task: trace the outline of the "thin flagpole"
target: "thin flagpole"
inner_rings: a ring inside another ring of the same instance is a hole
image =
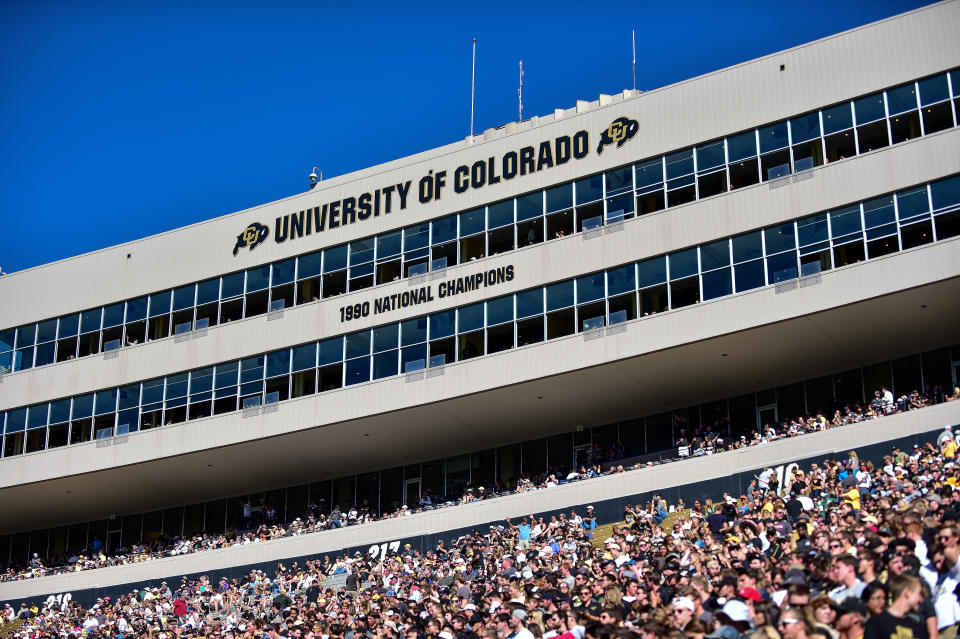
[[[636,91],[636,47],[635,34],[635,30],[636,29],[632,30],[633,54],[633,90]]]
[[[476,42],[478,41],[474,37],[473,42],[472,69],[471,80],[471,103],[470,126],[470,136],[473,137],[474,125],[474,102],[475,80]]]
[[[523,71],[522,60],[519,62],[520,74],[520,82],[518,90],[519,114],[518,122],[523,122],[522,113],[523,108],[522,99],[523,75],[524,75]]]

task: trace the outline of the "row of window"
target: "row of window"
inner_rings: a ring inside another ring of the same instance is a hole
[[[391,513],[404,503],[416,504],[424,491],[436,495],[458,495],[468,486],[491,486],[495,481],[512,490],[522,472],[526,476],[588,463],[592,449],[604,456],[621,451],[626,457],[670,449],[683,430],[688,438],[699,425],[727,436],[746,435],[765,424],[821,410],[832,416],[832,408],[871,399],[873,390],[887,386],[898,396],[933,385],[950,388],[958,383],[955,370],[960,367],[960,345],[940,349],[770,389],[670,411],[452,457],[209,502],[55,528],[0,536],[0,562],[25,563],[34,551],[42,557],[58,557],[82,551],[97,537],[110,552],[140,541],[206,532],[212,534],[242,528],[242,503],[249,499],[255,507],[262,500],[276,509],[281,522],[305,516],[310,502],[325,512],[334,504],[344,508],[367,505],[373,513]]]
[[[955,70],[732,136],[494,204],[251,269],[114,304],[0,332],[0,373],[68,360],[297,305],[504,252],[722,193],[955,126],[960,116],[960,71]]]
[[[3,453],[5,457],[221,414],[438,366],[590,330],[870,259],[960,234],[960,175],[801,219],[506,296],[277,351],[80,396],[7,411],[0,419],[4,427]]]

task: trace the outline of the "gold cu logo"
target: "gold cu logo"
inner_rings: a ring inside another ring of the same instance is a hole
[[[258,222],[254,222],[246,227],[242,233],[237,236],[237,241],[233,250],[233,254],[235,257],[240,249],[247,248],[251,251],[264,241],[269,234],[269,227]]]
[[[620,121],[613,121],[608,128],[608,134],[615,144],[626,137],[627,133],[626,127]]]
[[[601,154],[606,146],[614,145],[618,148],[635,136],[639,128],[638,121],[625,117],[621,117],[614,120],[602,134],[600,142],[597,148],[597,153]]]
[[[258,229],[251,225],[244,230],[243,237],[244,242],[246,246],[250,246],[254,244],[258,239]]]

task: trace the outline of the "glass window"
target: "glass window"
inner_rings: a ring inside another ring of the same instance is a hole
[[[75,336],[77,335],[79,328],[79,314],[74,314],[72,315],[64,316],[59,318],[58,337],[61,338]]]
[[[327,273],[346,268],[348,256],[348,249],[347,245],[339,245],[341,246],[332,247],[324,250],[324,259],[323,272]]]
[[[5,431],[6,433],[16,432],[24,430],[26,423],[26,408],[22,408],[7,412]]]
[[[787,147],[788,143],[787,122],[776,123],[759,129],[760,152],[763,153]]]
[[[926,187],[918,187],[918,188],[902,191],[896,194],[898,213],[901,220],[927,214],[929,211],[929,205]]]
[[[221,280],[221,299],[227,299],[242,295],[244,288],[244,273],[240,272],[225,276]]]
[[[458,332],[462,333],[478,329],[484,327],[484,307],[483,302],[461,308],[458,312],[459,317]]]
[[[536,192],[524,195],[517,198],[517,220],[520,221],[537,217],[543,214],[543,191],[536,191]]]
[[[824,135],[844,130],[852,127],[852,116],[850,103],[844,103],[822,110]]]
[[[547,299],[547,310],[550,311],[571,306],[574,304],[574,282],[571,280],[551,285],[546,287]]]
[[[106,328],[118,326],[123,324],[124,316],[124,304],[120,303],[105,307],[103,317],[103,327]],[[40,324],[42,332],[45,324],[50,325],[45,333],[50,336],[45,340],[42,336],[38,338],[38,342],[53,340],[53,334],[55,326],[55,320]]]
[[[702,275],[703,286],[703,299],[708,300],[731,294],[732,292],[731,272],[729,268],[725,268],[705,273]]]
[[[893,115],[917,109],[917,97],[914,83],[910,83],[887,91],[887,102],[890,115]]]
[[[869,229],[878,226],[895,222],[894,199],[892,195],[882,197],[872,199],[864,202],[863,207],[865,228]]]
[[[666,256],[658,256],[638,263],[638,288],[643,289],[658,284],[666,283]]]
[[[796,253],[792,251],[771,256],[767,258],[768,274],[768,281],[775,283],[798,277],[797,276],[797,260]]]
[[[960,176],[955,176],[931,184],[931,192],[933,207],[936,210],[960,204]]]
[[[761,257],[763,256],[762,238],[760,230],[732,238],[733,257],[735,262],[742,262]]]
[[[395,323],[379,327],[373,329],[373,348],[374,352],[379,352],[397,348],[399,337],[399,324]]]
[[[504,201],[488,206],[488,228],[492,229],[511,224],[514,222],[514,208],[513,199]]]
[[[284,350],[275,351],[266,355],[266,376],[268,378],[287,374],[290,370],[290,349],[282,349]]]
[[[180,287],[174,290],[173,295],[173,310],[178,311],[194,307],[195,297],[195,285],[187,285],[189,286]]]
[[[132,384],[120,388],[118,395],[118,410],[132,409],[138,407],[140,403],[140,384]],[[212,373],[212,368],[200,369],[206,372],[206,387],[200,390],[210,390],[210,386]],[[198,382],[197,385],[199,389],[203,385]],[[193,375],[197,375],[200,371],[194,371]]]
[[[355,359],[347,362],[345,375],[346,385],[350,385],[369,381],[370,377],[370,357],[364,357],[359,359]],[[352,478],[349,480],[352,482]]]
[[[804,246],[827,240],[828,238],[827,214],[818,214],[801,219],[797,222],[799,246]]]
[[[700,173],[706,170],[724,165],[725,161],[724,141],[720,140],[712,143],[697,147],[696,151],[697,165],[697,169]]]
[[[767,255],[771,255],[796,248],[796,240],[794,224],[790,223],[764,229]]]
[[[366,330],[346,335],[346,359],[364,356],[370,354],[371,340],[370,330]]]
[[[627,166],[609,171],[605,174],[606,190],[606,195],[610,195],[633,189],[633,170],[631,166]]]
[[[322,367],[328,365],[341,362],[343,359],[343,347],[344,339],[342,335],[334,338],[329,339],[319,342],[318,351],[318,366]]]
[[[730,257],[729,244],[728,240],[724,239],[719,241],[700,246],[700,256],[703,272],[731,264],[730,263]]]
[[[395,232],[383,234],[377,236],[377,245],[376,249],[377,255],[377,260],[382,260],[386,258],[399,255],[402,250],[402,231],[395,231]],[[436,221],[433,226],[436,228]]]
[[[511,321],[513,320],[513,295],[507,295],[487,302],[487,325],[491,326]]]
[[[463,237],[484,231],[485,229],[484,212],[484,208],[480,208],[465,212],[460,214],[460,236]]]
[[[429,246],[430,223],[424,223],[404,228],[404,252],[424,248]]]
[[[430,339],[433,340],[453,335],[455,332],[455,326],[456,312],[452,308],[451,310],[433,314],[429,317]]]
[[[538,315],[543,313],[543,290],[540,288],[530,290],[521,292],[516,294],[517,319]]]
[[[46,426],[49,407],[47,403],[30,406],[28,409],[27,428],[31,429]]]
[[[164,292],[153,294],[149,296],[149,313],[150,317],[153,317],[169,313],[170,312],[171,296],[171,291],[164,291]]]
[[[64,399],[62,400],[51,402],[50,415],[49,420],[51,424],[55,424],[70,421],[71,399]]]
[[[790,122],[790,127],[792,138],[794,144],[820,137],[820,120],[818,111],[794,118]]]
[[[81,313],[81,333],[85,333],[99,331],[101,327],[101,320],[102,312],[100,308],[91,310]]]
[[[949,98],[949,90],[946,73],[935,77],[925,79],[918,82],[920,93],[921,104],[926,105],[945,100]]]
[[[403,321],[401,324],[401,345],[406,346],[423,342],[427,340],[427,332],[428,318],[425,316]]]
[[[72,407],[72,419],[74,420],[89,417],[93,414],[94,396],[93,394],[89,394],[73,398]],[[8,412],[8,425],[9,423],[9,414]],[[162,380],[158,380],[162,383]]]
[[[669,255],[670,265],[670,279],[674,280],[697,274],[698,268],[697,247],[674,253]]]
[[[607,281],[608,293],[610,296],[636,290],[636,283],[635,266],[631,264],[629,265],[607,271]]]
[[[292,348],[292,368],[293,372],[314,368],[316,364],[317,345],[313,343]]]
[[[215,384],[216,388],[225,388],[238,385],[239,362],[230,362],[228,363],[215,366]],[[147,386],[145,383],[144,388],[144,393],[146,394]],[[144,396],[144,403],[147,403],[146,396]]]
[[[576,202],[578,205],[597,200],[603,198],[603,188],[602,175],[596,175],[576,181]]]
[[[241,383],[263,380],[263,376],[264,356],[258,356],[241,360],[240,365],[240,379]]]
[[[219,297],[220,281],[218,277],[213,279],[204,281],[199,283],[197,287],[197,304],[200,305],[212,302],[217,301]]]
[[[22,326],[17,329],[17,335],[16,344],[18,348],[31,346],[35,344],[36,328],[36,324],[32,324],[30,325]]]
[[[862,227],[861,225],[860,208],[858,204],[847,207],[830,212],[830,216],[832,235],[835,238],[855,232],[860,231]]]
[[[270,266],[267,265],[246,270],[246,292],[258,291],[268,287],[270,279]]]
[[[374,258],[374,238],[364,238],[350,243],[350,254],[349,261],[350,265],[357,265],[372,262]]]
[[[294,281],[294,273],[296,265],[296,259],[290,259],[272,264],[272,274],[271,285],[275,286],[288,283]]]
[[[175,375],[167,376],[166,382],[165,399],[184,397],[188,394],[188,373],[182,373]],[[97,413],[100,414],[100,393],[97,393]]]
[[[636,169],[636,186],[638,190],[655,185],[663,184],[663,172],[662,157],[637,164]]]
[[[587,302],[605,298],[605,272],[600,272],[577,278],[576,282],[577,292],[577,303],[580,304]]]
[[[321,273],[322,265],[322,251],[318,251],[306,255],[298,257],[298,266],[297,277],[301,279],[317,276]]]
[[[693,153],[693,149],[686,149],[681,151],[666,155],[666,176],[668,180],[693,173],[694,168]]]
[[[6,351],[14,348],[15,329],[7,329],[9,330],[0,331],[0,351]]]
[[[881,119],[885,117],[883,92],[855,100],[854,103],[857,123],[858,125]]]
[[[729,160],[731,162],[746,158],[752,157],[757,155],[755,134],[752,130],[747,132],[727,139],[727,145]]]
[[[566,183],[546,190],[546,212],[552,212],[572,208],[573,202],[573,188],[572,183]]]
[[[736,282],[736,291],[740,292],[765,286],[764,261],[762,259],[741,263],[736,265],[734,269]]]
[[[435,244],[453,240],[457,237],[457,215],[451,215],[432,222],[432,243]]]
[[[109,389],[111,390],[102,391],[95,393],[95,415],[101,415],[116,411],[117,389]],[[186,378],[185,374],[173,377],[181,377]],[[185,387],[184,392],[185,395]]]

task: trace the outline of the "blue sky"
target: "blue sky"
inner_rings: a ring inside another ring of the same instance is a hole
[[[454,3],[193,2],[70,2],[6,0],[0,6],[0,214],[4,228],[0,267],[11,272],[172,229],[305,191],[313,164],[329,178],[464,138],[469,133],[471,41],[478,39],[475,132],[517,119],[518,61],[524,60],[524,116],[528,117],[632,87],[631,28],[637,31],[637,88],[652,89],[897,14],[925,3],[892,0],[722,3],[572,2]]]

